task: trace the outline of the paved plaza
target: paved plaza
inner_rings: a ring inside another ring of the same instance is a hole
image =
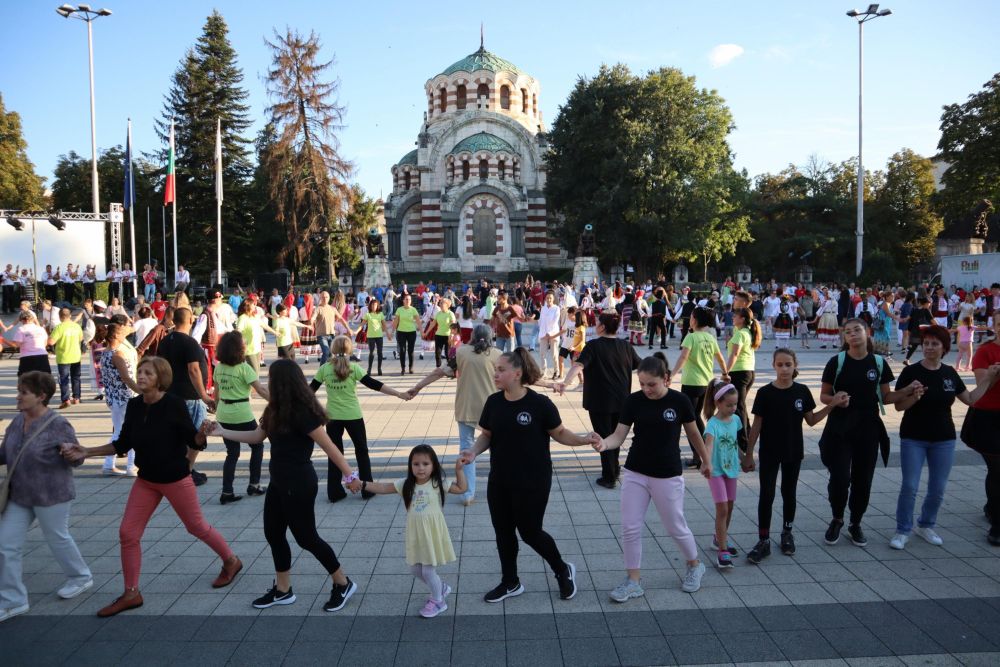
[[[209,586],[220,564],[208,547],[189,536],[172,510],[164,503],[145,532],[141,585],[145,606],[110,619],[98,619],[94,613],[122,592],[117,528],[132,480],[102,477],[98,458],[77,469],[72,531],[94,573],[94,588],[68,602],[54,594],[64,579],[36,527],[29,535],[24,574],[31,598],[31,613],[0,624],[0,665],[311,664],[338,665],[646,665],[719,663],[925,665],[1000,664],[1000,551],[986,544],[982,459],[960,444],[937,527],[945,546],[935,548],[914,537],[904,552],[889,549],[900,477],[897,454],[899,414],[890,408],[886,419],[895,450],[887,468],[878,467],[865,525],[870,545],[859,549],[844,539],[831,548],[821,542],[829,517],[825,470],[820,464],[817,443],[822,428],[808,429],[796,522],[797,554],[788,558],[777,551],[759,566],[750,565],[743,554],[756,542],[757,474],[741,476],[731,536],[741,551],[734,569],[723,574],[712,567],[713,506],[705,479],[687,471],[686,516],[708,566],[701,591],[691,595],[679,591],[684,562],[652,508],[647,516],[643,564],[645,596],[619,605],[606,595],[624,577],[617,492],[594,486],[600,463],[594,451],[552,445],[556,471],[545,524],[577,571],[578,595],[572,601],[560,601],[555,580],[539,557],[522,545],[519,567],[526,594],[491,606],[481,596],[499,581],[499,566],[485,495],[487,464],[481,465],[477,503],[466,508],[450,497],[445,512],[459,561],[439,569],[453,589],[447,613],[429,621],[416,615],[428,593],[409,573],[403,557],[405,513],[399,497],[380,496],[366,502],[356,496],[331,506],[321,491],[316,510],[322,536],[331,542],[359,590],[341,613],[324,613],[330,582],[314,558],[293,544],[295,605],[258,611],[249,603],[272,585],[273,565],[262,531],[262,498],[255,497],[222,507],[218,502],[224,447],[215,438],[197,464],[210,480],[198,490],[206,516],[230,542],[246,566],[232,586],[217,591]],[[455,382],[441,380],[407,403],[359,387],[377,480],[401,477],[412,445],[430,443],[450,468],[459,447],[453,414]],[[103,444],[111,430],[108,409],[85,387],[85,402],[66,411],[84,445]],[[582,432],[590,429],[578,389],[554,399],[568,428]],[[801,377],[818,399],[820,370],[832,351],[814,349],[800,353]],[[0,417],[11,418],[17,361],[0,361]],[[414,376],[398,377],[398,364],[387,359],[383,381],[405,390],[433,366],[433,355],[425,355]],[[771,341],[758,352],[758,386],[770,381]],[[237,475],[236,492],[246,488],[246,450]],[[308,378],[318,369],[315,361],[304,367]],[[676,341],[671,341],[670,362],[678,355]],[[773,524],[779,525],[780,495]],[[316,458],[321,477],[327,465]],[[264,403],[254,398],[256,415]]]

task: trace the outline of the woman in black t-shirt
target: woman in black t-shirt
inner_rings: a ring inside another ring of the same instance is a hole
[[[541,528],[551,487],[552,467],[550,452],[550,437],[562,444],[570,446],[590,445],[600,440],[598,435],[577,436],[563,426],[558,410],[549,398],[528,388],[541,377],[541,371],[523,346],[501,356],[495,364],[494,383],[501,391],[487,398],[479,423],[481,432],[472,449],[461,452],[460,459],[465,466],[471,464],[479,454],[490,448],[491,456],[487,500],[495,532],[502,573],[501,583],[484,596],[486,602],[495,603],[524,592],[517,573],[518,533],[523,541],[543,557],[555,573],[562,599],[570,599],[576,595],[575,566],[564,561],[552,537]]]
[[[944,542],[934,529],[954,457],[956,433],[950,408],[956,399],[970,406],[980,399],[996,381],[1000,367],[989,373],[987,382],[979,384],[971,393],[955,369],[940,360],[950,351],[951,334],[948,329],[935,324],[921,331],[922,362],[903,369],[896,384],[897,392],[915,383],[922,389],[896,403],[896,410],[904,412],[900,426],[900,456],[902,479],[896,510],[896,533],[890,541],[890,548],[903,550],[912,531],[932,545],[939,546]],[[928,470],[927,491],[917,525],[913,528],[913,511],[923,465],[926,459]]]
[[[888,435],[879,413],[882,404],[894,403],[920,390],[919,382],[899,391],[891,391],[893,372],[885,360],[872,353],[872,344],[866,323],[856,317],[845,321],[843,329],[845,342],[841,352],[828,361],[822,375],[821,401],[825,406],[841,402],[846,393],[847,403],[835,408],[830,414],[820,440],[821,460],[829,471],[828,496],[833,516],[824,539],[829,546],[837,543],[843,526],[845,506],[850,508],[850,524],[847,529],[851,540],[857,546],[866,546],[867,542],[860,524],[869,502],[872,481],[880,448],[885,459],[888,455]]]
[[[697,558],[697,545],[684,517],[683,504],[685,489],[679,442],[682,428],[702,463],[700,472],[707,478],[711,476],[711,459],[696,424],[693,406],[687,395],[670,389],[670,373],[664,353],[658,352],[639,363],[638,374],[641,391],[633,393],[626,398],[616,431],[593,446],[600,453],[619,449],[634,424],[635,433],[625,464],[621,492],[622,539],[627,578],[610,593],[611,600],[622,603],[644,594],[640,577],[642,534],[646,512],[652,500],[668,533],[673,538],[687,561],[687,569],[681,589],[690,593],[698,591],[706,568]]]
[[[263,520],[265,537],[271,549],[275,568],[275,581],[271,589],[252,603],[255,608],[262,609],[277,605],[288,605],[297,601],[291,586],[291,551],[285,533],[290,530],[297,543],[316,557],[333,579],[331,598],[323,607],[328,613],[340,610],[357,590],[357,584],[346,576],[332,548],[317,532],[314,509],[318,488],[318,478],[311,459],[315,442],[343,474],[343,482],[355,494],[362,488],[358,473],[352,471],[343,454],[334,444],[324,428],[327,418],[306,381],[300,366],[290,359],[279,359],[270,365],[268,384],[269,400],[257,429],[253,431],[234,431],[212,424],[204,428],[216,436],[252,444],[270,440],[269,484],[265,496]]]

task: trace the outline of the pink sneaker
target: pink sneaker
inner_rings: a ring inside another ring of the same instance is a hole
[[[427,618],[433,618],[447,610],[449,608],[444,600],[437,602],[432,599],[428,599],[424,607],[419,612],[422,617]]]

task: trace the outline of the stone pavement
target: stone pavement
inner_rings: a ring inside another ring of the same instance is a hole
[[[742,555],[756,542],[756,475],[741,476],[731,537],[741,550],[735,569],[724,574],[709,566],[701,591],[691,596],[679,591],[683,560],[651,509],[644,539],[643,579],[646,595],[622,605],[610,601],[606,593],[624,578],[617,493],[592,484],[600,466],[596,453],[553,445],[556,474],[545,523],[567,560],[576,563],[579,593],[572,601],[559,600],[555,580],[530,548],[522,548],[519,567],[527,593],[494,606],[482,602],[482,594],[498,582],[498,564],[485,496],[487,465],[480,466],[479,502],[467,508],[450,498],[445,510],[459,561],[440,569],[453,591],[446,614],[428,621],[416,615],[428,594],[408,573],[403,557],[404,511],[398,497],[350,498],[334,506],[319,497],[316,518],[360,590],[341,613],[323,613],[330,583],[316,561],[293,544],[295,605],[258,611],[249,602],[270,587],[274,569],[261,529],[262,498],[248,498],[224,507],[218,503],[223,447],[215,440],[197,464],[211,479],[199,491],[206,517],[225,535],[246,567],[231,587],[215,591],[209,586],[220,565],[209,549],[189,536],[166,504],[153,517],[143,541],[142,608],[104,621],[93,613],[122,592],[117,529],[131,480],[101,477],[99,459],[79,468],[71,529],[95,575],[95,587],[72,601],[59,600],[55,594],[63,579],[36,527],[29,535],[24,576],[31,595],[31,613],[0,624],[0,664],[220,664],[647,665],[708,663],[829,664],[1000,664],[1000,552],[986,544],[982,460],[960,444],[938,525],[945,546],[935,548],[914,537],[904,552],[889,550],[900,475],[896,455],[876,475],[870,509],[864,520],[870,546],[859,549],[845,540],[830,548],[821,541],[830,514],[817,444],[821,428],[807,430],[807,455],[799,483],[796,556],[773,555],[760,566],[749,565]],[[449,468],[458,450],[452,411],[455,383],[441,380],[407,403],[360,388],[376,479],[401,477],[411,446],[432,443]],[[713,508],[705,479],[687,472],[686,515],[708,565],[712,563]],[[102,444],[111,430],[108,412],[88,387],[84,404],[66,411],[84,444]],[[590,430],[578,390],[554,398],[568,428]],[[801,377],[819,398],[819,373],[832,351],[814,349],[800,354]],[[0,361],[0,418],[12,416],[16,361]],[[385,361],[386,382],[403,390],[434,365],[430,354],[413,375],[400,379],[394,360]],[[771,380],[769,341],[758,354],[758,386]],[[899,414],[890,409],[886,422],[892,435],[898,432]],[[245,458],[238,470],[237,492],[246,484]],[[315,361],[303,368],[310,377],[317,368]],[[677,358],[675,340],[668,357]],[[253,400],[258,415],[264,403]]]

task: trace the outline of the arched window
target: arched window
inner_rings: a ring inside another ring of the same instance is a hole
[[[470,164],[468,160],[462,160],[462,177],[463,181],[468,181],[470,177]]]
[[[532,114],[533,116],[537,116],[537,96],[536,94],[532,94]]]
[[[506,85],[502,85],[500,92],[500,104],[502,109],[506,110],[510,110],[510,88]]]
[[[495,255],[497,251],[496,215],[492,209],[484,207],[477,210],[473,217],[473,255]]]
[[[466,109],[467,97],[467,90],[465,85],[460,84],[456,88],[456,97],[457,95],[456,103],[457,109],[462,110]]]
[[[488,178],[489,174],[489,164],[487,159],[481,159],[479,162],[479,177],[484,180]]]
[[[500,180],[505,180],[505,160],[501,159],[498,162],[498,175]]]
[[[477,104],[484,109],[489,107],[489,95],[490,97],[489,86],[486,84],[479,84],[477,88]]]
[[[527,89],[523,88],[519,91],[521,92],[522,110],[523,115],[528,113],[528,93]]]
[[[439,108],[441,112],[447,112],[447,90],[445,87],[441,87],[439,91]]]
[[[404,174],[404,190],[409,191],[411,188],[411,174],[408,170]]]

